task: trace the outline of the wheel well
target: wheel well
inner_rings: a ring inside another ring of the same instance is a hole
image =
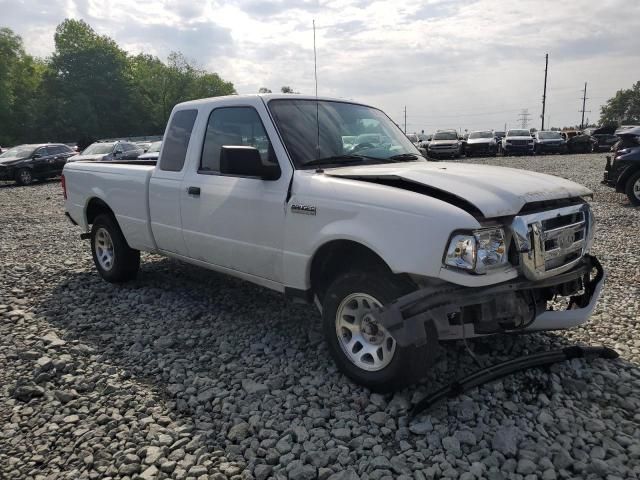
[[[626,186],[629,179],[639,171],[640,171],[640,167],[635,165],[627,168],[623,171],[618,180],[616,191],[624,193],[626,190]]]
[[[114,216],[113,212],[107,204],[102,200],[98,198],[92,198],[89,202],[86,209],[86,214],[87,224],[92,224],[97,216],[101,214],[108,214]]]
[[[357,242],[345,240],[336,240],[323,245],[314,255],[311,265],[310,278],[312,291],[321,299],[333,279],[339,274],[351,270],[391,272],[390,268],[382,258],[371,249]]]

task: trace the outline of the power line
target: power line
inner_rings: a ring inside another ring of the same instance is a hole
[[[542,100],[542,112],[541,119],[542,117],[541,126],[541,130],[544,131],[545,114],[546,100],[547,81],[548,65],[548,57],[549,57],[548,53],[546,54],[545,55],[545,65],[544,86]]]
[[[405,104],[404,111],[404,132],[406,135],[407,127],[407,113],[406,106]]]
[[[581,122],[580,129],[582,130],[584,127],[584,118],[586,102],[587,99],[586,94],[587,86],[587,82],[585,82],[584,86],[584,90],[582,100],[582,108],[581,112],[582,112]],[[590,113],[590,111],[587,112]]]

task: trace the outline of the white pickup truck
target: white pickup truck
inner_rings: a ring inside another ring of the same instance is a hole
[[[396,389],[422,377],[435,357],[439,341],[499,333],[570,328],[586,321],[594,309],[605,277],[598,260],[589,254],[594,234],[594,220],[587,199],[592,194],[587,188],[560,178],[521,170],[457,163],[429,163],[397,126],[379,109],[352,102],[295,95],[222,96],[178,104],[171,114],[157,165],[142,165],[123,161],[70,163],[65,166],[63,181],[67,216],[89,237],[95,265],[102,278],[113,283],[133,280],[140,266],[140,251],[154,252],[248,280],[319,307],[329,350],[340,369],[353,380],[377,391]],[[358,137],[370,139],[360,144],[345,144],[342,139]],[[558,308],[558,298],[567,298],[564,308]]]

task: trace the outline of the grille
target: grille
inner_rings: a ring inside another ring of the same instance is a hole
[[[512,229],[517,249],[520,255],[520,264],[526,277],[533,280],[550,277],[568,270],[575,266],[588,251],[592,240],[593,222],[589,206],[582,204],[549,211],[516,217],[512,225]]]
[[[525,146],[529,144],[529,141],[525,140],[513,140],[511,141],[512,145],[521,146]]]

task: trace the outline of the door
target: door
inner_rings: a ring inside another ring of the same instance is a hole
[[[291,173],[290,164],[278,161],[271,139],[276,137],[264,106],[257,97],[247,100],[247,106],[219,106],[210,112],[202,136],[204,140],[198,151],[199,155],[185,174],[181,197],[181,204],[184,240],[190,257],[205,262],[278,283],[282,283],[282,249],[284,232],[285,204]],[[220,151],[222,146],[249,146],[259,149],[263,163],[280,163],[281,173],[279,179],[269,181],[254,177],[224,175],[220,173]]]
[[[153,172],[149,185],[149,208],[151,229],[158,249],[177,254],[187,256],[182,230],[182,224],[180,208],[180,198],[187,154],[193,147],[190,140],[192,132],[198,113],[198,109],[185,109],[176,111],[171,116],[163,142],[157,167]]]
[[[53,158],[54,158],[49,149],[51,147],[41,147],[36,149],[33,155],[31,163],[32,167],[32,173],[33,177],[43,177],[49,174],[53,168]]]

